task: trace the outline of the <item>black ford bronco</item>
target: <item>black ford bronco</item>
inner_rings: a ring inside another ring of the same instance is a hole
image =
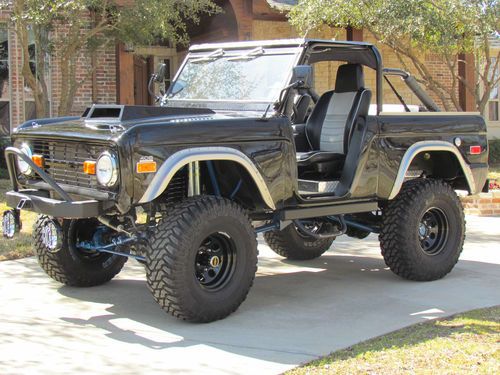
[[[409,74],[397,69],[385,69],[376,46],[364,43],[301,39],[193,45],[170,87],[156,96],[155,87],[164,80],[164,66],[151,78],[150,87],[160,105],[154,106],[94,105],[81,116],[30,121],[18,127],[12,137],[13,146],[5,150],[13,190],[7,193],[7,204],[14,209],[3,213],[3,235],[12,238],[20,227],[19,210],[31,210],[40,214],[34,227],[33,244],[41,267],[51,278],[68,285],[86,287],[105,283],[119,273],[129,256],[145,264],[148,285],[156,301],[166,311],[179,318],[203,323],[226,317],[242,304],[253,282],[257,268],[257,234],[261,233],[271,249],[290,260],[314,259],[330,248],[335,238],[343,234],[361,239],[378,232],[383,258],[393,272],[406,279],[423,281],[440,279],[450,272],[459,258],[465,238],[464,214],[455,190],[478,194],[486,183],[488,149],[485,120],[475,113],[443,113]],[[315,72],[326,61],[336,72],[335,86],[318,96]],[[422,104],[408,105],[390,80],[402,79]],[[400,104],[383,104],[383,84],[393,89]],[[366,88],[363,74],[371,74],[374,87]]]

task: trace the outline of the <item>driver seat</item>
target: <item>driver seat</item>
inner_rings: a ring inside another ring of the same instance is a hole
[[[353,128],[360,118],[366,119],[368,113],[371,97],[371,91],[364,88],[364,78],[362,66],[358,64],[345,64],[338,67],[335,90],[326,92],[321,96],[313,110],[306,124],[305,133],[311,149],[309,152],[297,153],[297,162],[299,169],[299,174],[310,173],[319,174],[323,177],[328,177],[339,174],[342,169],[348,150]]]

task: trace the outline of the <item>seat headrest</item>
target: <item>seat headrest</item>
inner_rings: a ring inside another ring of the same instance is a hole
[[[360,90],[364,88],[364,78],[363,69],[360,64],[344,64],[339,67],[337,73],[335,89],[335,92],[339,93],[344,92],[355,92]]]

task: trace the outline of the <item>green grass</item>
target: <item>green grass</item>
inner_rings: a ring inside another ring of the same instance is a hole
[[[323,374],[465,374],[500,374],[500,306],[467,312],[452,317],[418,324],[347,348],[288,372],[287,375]]]
[[[10,240],[3,238],[0,239],[0,261],[16,259],[33,255],[31,244],[31,233],[33,224],[36,220],[37,214],[30,212],[22,211],[21,215],[22,227],[21,233],[16,235],[14,239]],[[0,213],[10,208],[5,203],[5,192],[11,188],[10,181],[2,179],[0,182]]]

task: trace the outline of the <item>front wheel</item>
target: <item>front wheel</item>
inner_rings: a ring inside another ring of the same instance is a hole
[[[245,299],[252,285],[257,268],[257,243],[255,234],[249,219],[241,207],[227,199],[208,196],[200,196],[188,199],[178,205],[171,207],[158,224],[152,236],[146,256],[147,283],[155,299],[165,311],[180,319],[196,322],[208,322],[224,318],[236,310]]]
[[[59,282],[70,286],[87,287],[100,285],[109,281],[120,272],[126,261],[126,257],[105,253],[91,252],[78,248],[77,244],[82,241],[91,241],[100,223],[94,219],[70,220],[63,220],[61,226],[48,216],[40,216],[34,224],[33,237],[33,245],[40,266],[50,277]],[[48,230],[59,231],[60,244],[52,244],[46,240]],[[57,251],[53,250],[58,247]]]
[[[457,262],[463,247],[465,236],[465,223],[462,205],[453,189],[443,181],[437,180],[417,180],[406,183],[399,194],[394,200],[389,202],[383,212],[383,226],[379,237],[381,246],[382,254],[387,265],[395,274],[407,279],[421,281],[428,281],[442,278],[451,271]]]

